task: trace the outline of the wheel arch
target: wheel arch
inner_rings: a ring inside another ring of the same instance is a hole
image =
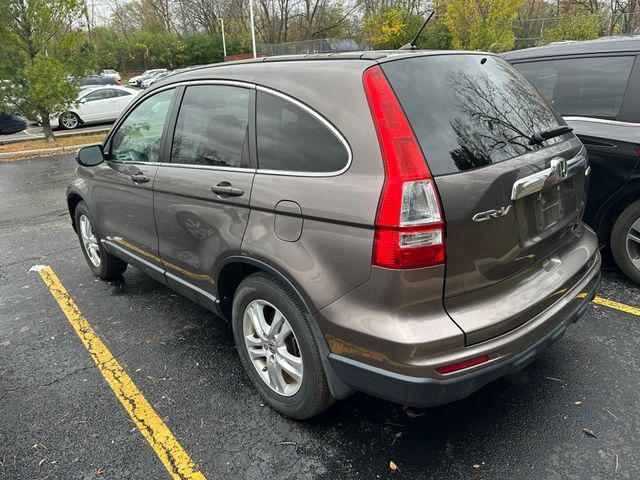
[[[67,202],[69,214],[71,218],[71,223],[74,230],[76,232],[75,212],[78,204],[82,201],[84,201],[84,199],[78,192],[74,191],[70,191],[67,195]]]
[[[242,281],[250,275],[262,271],[268,273],[284,283],[301,301],[306,313],[311,314],[313,310],[309,299],[298,286],[277,268],[261,260],[241,255],[234,255],[226,258],[219,264],[216,276],[217,294],[220,301],[220,311],[224,318],[229,321],[231,320],[231,314],[233,298],[238,287]]]
[[[225,258],[220,264],[215,277],[218,293],[220,313],[227,321],[231,322],[231,311],[234,295],[240,283],[251,274],[259,272],[269,273],[282,282],[299,298],[305,311],[318,347],[330,390],[333,397],[337,399],[343,399],[353,393],[353,389],[347,385],[339,378],[329,360],[330,351],[327,343],[317,322],[313,316],[314,309],[311,302],[302,289],[297,286],[295,282],[277,268],[261,260],[241,255],[236,255]]]
[[[631,204],[640,199],[640,184],[634,185],[634,189],[623,192],[616,198],[605,208],[599,213],[599,223],[597,231],[600,242],[609,245],[611,240],[611,234],[615,223],[620,214]]]

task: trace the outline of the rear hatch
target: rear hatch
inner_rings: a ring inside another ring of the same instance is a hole
[[[382,63],[382,67],[411,124],[435,181],[443,207],[446,232],[446,271],[444,302],[448,313],[466,334],[468,344],[476,343],[513,329],[550,305],[553,300],[545,289],[558,289],[552,279],[538,275],[542,264],[552,258],[554,253],[576,241],[585,200],[586,157],[583,147],[571,132],[545,141],[541,145],[529,146],[532,134],[566,125],[527,81],[503,60],[493,55],[466,53],[406,57]],[[491,299],[504,301],[508,290],[518,291],[518,298],[513,305],[492,305]],[[534,278],[542,284],[523,287]],[[469,302],[476,306],[469,315]],[[552,278],[559,279],[557,270]]]

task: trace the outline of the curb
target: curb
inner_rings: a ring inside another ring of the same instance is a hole
[[[85,136],[103,133],[107,133],[111,130],[112,126],[101,128],[96,130],[84,131],[79,132],[74,130],[68,131],[56,132],[55,134],[56,138],[63,138],[73,136]],[[2,139],[0,136],[0,145],[7,145],[15,143],[24,142],[44,140],[45,138],[44,134],[40,134],[32,136],[18,138],[6,139]]]
[[[72,153],[76,153],[81,148],[88,146],[100,144],[99,142],[70,146],[58,147],[47,149],[26,150],[24,151],[0,153],[0,161],[5,160],[14,160],[33,157],[48,156]]]

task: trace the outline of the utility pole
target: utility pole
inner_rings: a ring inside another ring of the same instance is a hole
[[[225,57],[226,59],[227,54],[226,47],[225,35],[224,24],[224,19],[222,18],[217,19],[221,22],[222,41],[223,45],[223,56],[224,54],[223,62]]]
[[[257,58],[256,50],[255,35],[254,17],[253,10],[253,0],[249,0],[250,18],[251,34],[252,38],[253,58]]]

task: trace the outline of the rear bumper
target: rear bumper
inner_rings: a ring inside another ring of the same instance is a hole
[[[542,313],[523,326],[489,341],[451,352],[446,356],[447,364],[483,355],[489,355],[490,360],[483,364],[437,378],[424,378],[397,373],[334,353],[329,354],[329,360],[333,373],[344,384],[355,390],[361,391],[388,400],[417,407],[426,407],[435,406],[463,399],[488,383],[505,375],[517,372],[532,362],[537,354],[560,337],[571,324],[578,320],[596,294],[601,282],[600,268],[601,264],[600,254],[596,251],[596,257],[586,275],[570,290],[558,304]],[[531,342],[522,348],[524,338]]]

